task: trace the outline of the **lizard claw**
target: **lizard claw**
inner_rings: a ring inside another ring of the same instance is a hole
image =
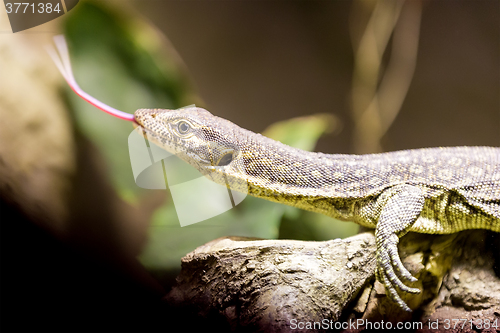
[[[411,274],[402,263],[398,252],[397,245],[393,243],[388,246],[388,254],[390,258],[392,263],[392,267],[395,268],[397,273],[403,278],[411,282],[415,282],[419,280],[418,279],[411,275]]]
[[[385,286],[386,290],[386,294],[405,311],[410,312],[412,311],[408,306],[401,298],[394,287],[391,283],[387,276],[387,275],[383,270],[377,269],[377,276],[380,282]]]
[[[400,290],[407,293],[417,294],[421,291],[417,288],[413,288],[409,287],[402,282],[400,278],[403,278],[411,282],[418,281],[403,265],[400,259],[397,248],[397,240],[385,242],[384,246],[378,246],[377,255],[377,267],[376,276],[379,281],[385,286],[387,295],[402,308],[406,311],[412,311],[400,297],[395,288],[396,287]]]

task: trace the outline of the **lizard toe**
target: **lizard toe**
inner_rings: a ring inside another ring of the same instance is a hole
[[[400,271],[405,270],[408,276],[415,279],[403,266],[399,258],[397,251],[391,250],[390,245],[386,248],[379,248],[377,256],[377,261],[376,278],[386,287],[386,294],[403,309],[406,311],[411,311],[404,301],[400,297],[396,288],[397,288],[403,292],[414,294],[420,293],[419,288],[412,288],[404,284],[400,279],[396,273],[400,274],[409,280],[411,280]],[[398,267],[397,263],[401,264],[402,269]]]
[[[391,259],[392,265],[399,276],[411,282],[416,282],[418,279],[413,276],[412,275],[406,268],[402,263],[396,246],[395,245],[393,246],[389,246],[388,251],[389,252],[389,256]]]
[[[421,291],[417,288],[411,288],[404,284],[396,274],[397,270],[399,269],[390,264],[389,264],[381,267],[380,267],[385,277],[393,287],[396,286],[402,291],[414,294],[417,294]]]
[[[420,289],[416,288],[409,287],[404,284],[398,279],[396,279],[396,283],[395,284],[392,280],[391,282],[394,284],[401,290],[408,293],[416,294],[420,293]]]
[[[384,285],[386,290],[386,294],[390,299],[396,303],[404,310],[408,312],[412,312],[412,311],[408,306],[401,298],[392,284],[390,280],[385,272],[380,272],[380,275],[382,279],[382,281],[381,281]]]
[[[412,288],[405,285],[398,277],[395,273],[394,269],[391,265],[389,269],[385,268],[384,272],[386,279],[390,282],[391,286],[397,286],[401,291],[415,294],[420,292],[420,290],[416,288]]]

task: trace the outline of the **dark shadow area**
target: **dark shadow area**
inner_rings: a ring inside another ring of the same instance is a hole
[[[169,319],[168,313],[162,312],[161,296],[129,276],[120,265],[84,252],[53,237],[50,233],[35,225],[15,208],[1,200],[1,284],[2,332],[19,332],[30,331],[34,332],[91,331],[122,332],[168,331]]]

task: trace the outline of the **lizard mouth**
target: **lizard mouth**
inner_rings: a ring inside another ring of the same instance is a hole
[[[135,129],[136,128],[139,126],[143,128],[146,128],[145,123],[146,122],[155,118],[155,116],[153,113],[149,113],[142,111],[141,112],[137,111],[134,114],[134,121],[133,125]]]

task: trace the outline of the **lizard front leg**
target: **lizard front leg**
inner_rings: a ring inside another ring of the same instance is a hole
[[[376,259],[377,257],[377,264],[376,277],[386,287],[386,293],[389,297],[406,311],[411,311],[407,305],[401,298],[396,291],[395,286],[404,292],[417,293],[421,291],[416,288],[410,288],[401,282],[401,277],[413,283],[416,279],[402,264],[398,251],[399,238],[406,234],[414,223],[422,211],[425,199],[420,189],[414,186],[404,184],[392,187],[384,191],[377,200],[380,208],[380,213],[375,232],[377,248]]]

